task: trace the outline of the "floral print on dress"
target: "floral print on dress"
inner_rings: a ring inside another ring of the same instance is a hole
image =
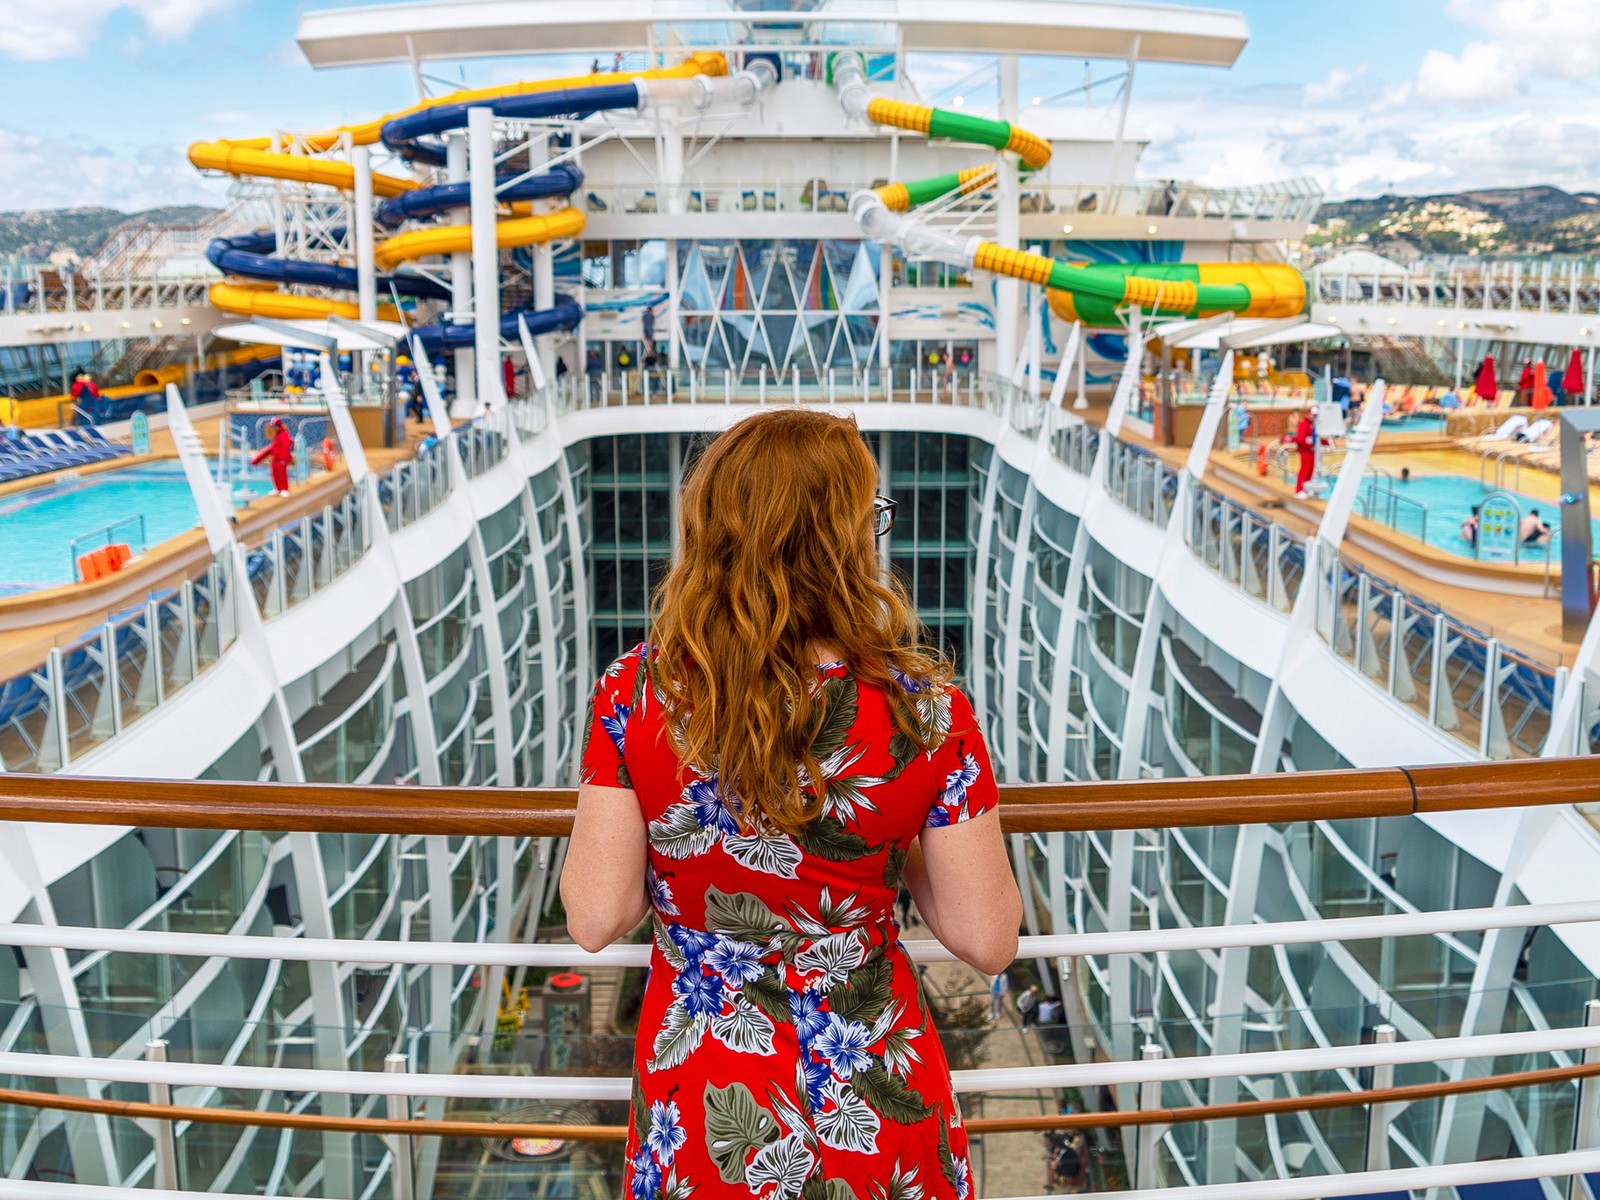
[[[988,758],[969,703],[961,692],[896,678],[941,744],[926,752],[896,730],[882,689],[858,682],[842,662],[818,667],[817,696],[822,715],[812,749],[827,790],[820,815],[797,834],[744,830],[715,772],[683,767],[642,661],[642,646],[611,664],[595,688],[584,740],[582,779],[589,784],[635,789],[648,829],[647,893],[653,914],[652,964],[640,1017],[626,1177],[631,1200],[969,1200],[972,1190],[966,1140],[943,1052],[892,916],[906,850],[923,831],[975,819],[998,801]]]

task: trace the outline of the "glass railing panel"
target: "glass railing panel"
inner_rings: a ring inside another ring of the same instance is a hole
[[[337,724],[315,741],[301,748],[301,756],[307,782],[351,783],[362,777],[372,766],[378,754],[387,747],[392,725],[392,692],[385,670],[385,678],[358,708],[340,718]]]
[[[1443,662],[1440,682],[1445,703],[1435,712],[1435,722],[1443,729],[1472,746],[1480,745],[1489,673],[1490,639],[1485,635],[1448,617],[1444,621]]]
[[[1441,642],[1436,611],[1409,596],[1401,596],[1398,607],[1399,660],[1397,664],[1394,695],[1431,722],[1434,709],[1435,662]]]
[[[1347,662],[1355,665],[1357,650],[1357,632],[1361,619],[1360,603],[1362,575],[1359,569],[1338,556],[1331,556],[1332,560],[1327,574],[1328,623],[1327,636],[1330,646],[1336,655]]]
[[[1363,573],[1358,594],[1360,621],[1357,631],[1358,642],[1354,659],[1357,668],[1380,688],[1389,690],[1390,669],[1395,651],[1395,616],[1400,593],[1394,586]]]
[[[1490,751],[1493,758],[1536,757],[1541,753],[1550,730],[1556,687],[1555,667],[1501,644],[1497,648],[1495,686],[1492,693],[1490,719],[1493,724]]]
[[[42,772],[56,769],[60,755],[55,721],[56,717],[53,684],[55,674],[52,660],[48,659],[0,685],[0,762],[8,772]]]
[[[1242,510],[1240,530],[1240,587],[1250,596],[1268,602],[1271,598],[1273,557],[1275,526],[1247,510]]]
[[[77,758],[115,735],[115,685],[108,668],[115,658],[108,627],[104,626],[58,652],[56,671],[61,720],[64,724],[64,736],[70,758]]]
[[[277,593],[278,561],[270,542],[266,544],[245,548],[247,581],[259,610],[266,616],[278,612]]]

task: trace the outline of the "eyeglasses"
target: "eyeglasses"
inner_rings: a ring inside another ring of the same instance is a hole
[[[875,537],[882,537],[890,531],[894,524],[897,507],[897,501],[879,495],[875,500],[873,508],[873,528]]]

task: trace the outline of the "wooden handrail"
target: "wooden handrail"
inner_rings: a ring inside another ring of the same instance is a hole
[[[1009,833],[1189,827],[1361,818],[1576,803],[1600,799],[1600,756],[1419,767],[1108,782],[1002,785],[1002,824]],[[402,834],[566,836],[570,831],[576,792],[569,788],[514,789],[111,779],[58,775],[0,774],[0,820],[95,825]]]
[[[18,1089],[0,1089],[0,1105],[60,1110],[124,1118],[361,1134],[474,1138],[557,1138],[582,1141],[625,1142],[629,1130],[623,1125],[604,1125],[344,1117],[108,1100]],[[1232,1119],[1398,1103],[1572,1081],[1600,1076],[1600,1062],[1377,1089],[1285,1097],[1222,1104],[1125,1112],[1082,1113],[969,1119],[965,1123],[968,1133],[1045,1132],[1076,1128],[1115,1128]]]

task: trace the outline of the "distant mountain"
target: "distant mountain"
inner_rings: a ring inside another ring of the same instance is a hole
[[[85,207],[51,210],[0,212],[0,259],[15,258],[27,262],[50,261],[61,264],[92,256],[118,228],[136,224],[193,224],[216,210],[204,206],[185,205],[159,207],[135,213],[127,213],[104,207]]]
[[[1428,196],[1384,196],[1322,204],[1305,239],[1318,258],[1348,246],[1359,245],[1404,262],[1426,255],[1582,255],[1600,252],[1600,194],[1569,193],[1548,184],[1521,188],[1488,189]]]

